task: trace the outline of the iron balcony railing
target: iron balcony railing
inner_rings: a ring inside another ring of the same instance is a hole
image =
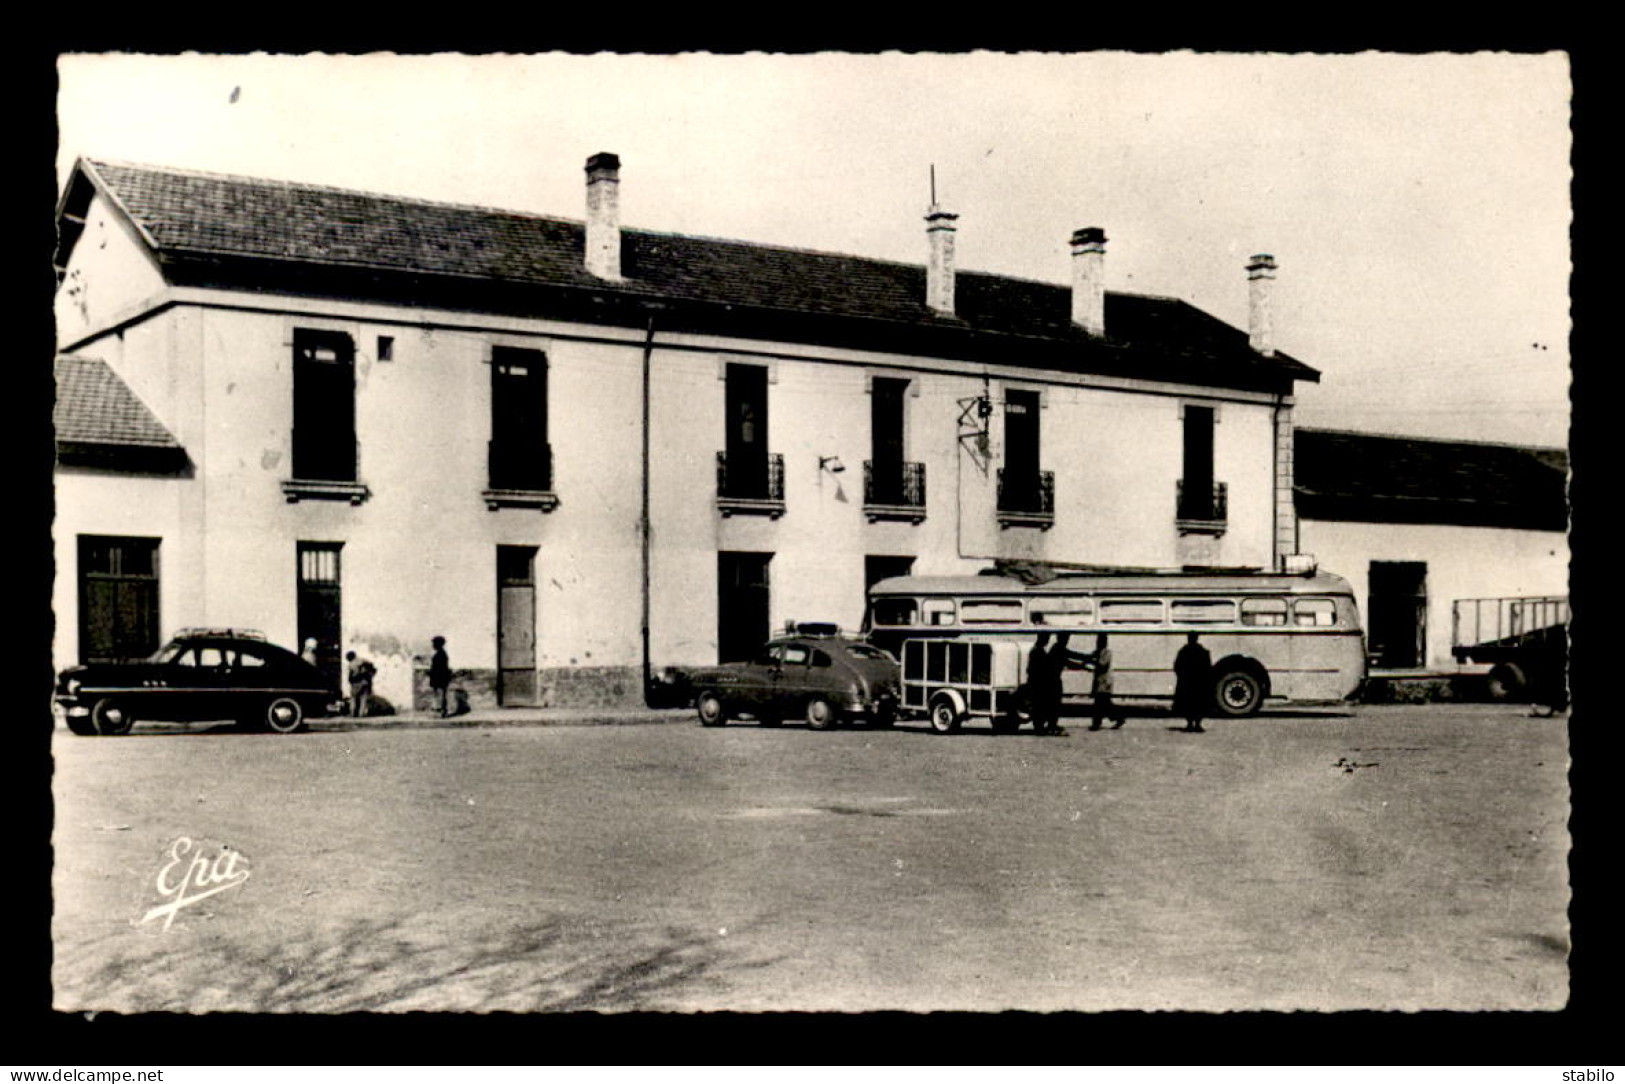
[[[866,505],[908,508],[924,508],[926,504],[925,464],[916,462],[876,463],[870,460],[864,462],[864,499]]]
[[[1024,516],[1054,517],[1054,471],[1017,471],[999,468],[997,482],[997,508],[1000,513]]]
[[[530,441],[520,442],[491,440],[488,444],[488,467],[489,487],[494,490],[540,492],[551,492],[553,481],[552,453],[550,444]]]
[[[784,502],[784,467],[782,454],[737,456],[731,464],[726,451],[718,451],[717,456],[717,493],[720,500]]]
[[[1226,523],[1228,518],[1228,499],[1227,482],[1214,482],[1209,486],[1187,486],[1182,479],[1176,482],[1176,515],[1179,520],[1207,523]]]

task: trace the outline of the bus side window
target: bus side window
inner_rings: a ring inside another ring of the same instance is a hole
[[[1328,598],[1300,598],[1293,601],[1294,625],[1300,627],[1333,627],[1336,623],[1335,601]]]
[[[873,607],[873,621],[876,626],[913,626],[916,621],[917,608],[915,600],[911,598],[881,598],[875,600]]]
[[[1019,599],[967,599],[960,602],[960,611],[961,621],[965,624],[1018,624],[1022,623],[1023,605]]]
[[[1103,600],[1100,604],[1101,623],[1108,625],[1130,624],[1149,625],[1161,624],[1163,620],[1163,604],[1161,600],[1147,599],[1121,599],[1117,600]]]
[[[1092,624],[1093,604],[1091,599],[1058,597],[1054,598],[1035,598],[1028,602],[1032,625],[1064,626]]]
[[[1287,606],[1285,598],[1255,598],[1243,600],[1241,604],[1241,623],[1248,626],[1273,627],[1285,626]]]
[[[1170,604],[1170,619],[1172,623],[1186,625],[1234,624],[1236,620],[1236,603],[1232,600],[1200,599],[1173,599]]]
[[[954,624],[954,601],[947,599],[927,599],[922,606],[922,612],[925,624],[931,626],[945,626]]]

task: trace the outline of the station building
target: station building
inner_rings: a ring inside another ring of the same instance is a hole
[[[1238,329],[1178,299],[1104,290],[1105,232],[1091,226],[1073,234],[1069,286],[957,269],[955,214],[931,206],[921,238],[923,265],[626,228],[618,220],[619,159],[603,153],[587,160],[584,221],[149,166],[80,160],[59,200],[55,663],[143,655],[179,626],[252,627],[290,648],[315,638],[327,667],[353,649],[379,666],[378,691],[399,706],[418,701],[430,637],[441,634],[474,704],[626,705],[641,702],[650,674],[739,657],[788,620],[860,624],[868,585],[889,574],[974,572],[1001,558],[1123,567],[1291,568],[1300,546],[1294,508],[1294,386],[1319,374],[1275,347],[1270,308],[1276,261],[1261,254],[1236,270],[1237,291],[1248,290],[1250,326]]]

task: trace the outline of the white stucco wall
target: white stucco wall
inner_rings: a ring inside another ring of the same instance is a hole
[[[536,546],[537,668],[640,667],[641,332],[350,303],[317,303],[175,291],[172,306],[82,350],[107,360],[186,447],[198,471],[189,482],[117,479],[96,487],[62,480],[58,498],[88,522],[136,491],[165,485],[164,514],[142,531],[97,525],[96,532],[163,536],[163,631],[186,625],[239,625],[261,629],[276,643],[297,647],[296,543],[341,543],[344,644],[375,660],[382,696],[409,705],[413,657],[427,655],[430,636],[445,635],[455,668],[496,668],[496,546]],[[773,553],[770,621],[829,620],[855,629],[862,620],[865,555],[911,555],[922,573],[974,572],[1001,556],[1151,567],[1179,562],[1174,486],[1181,469],[1181,405],[1191,396],[1011,380],[1043,391],[1041,467],[1055,473],[1055,527],[1001,529],[994,512],[994,480],[1003,455],[1002,408],[994,410],[985,474],[959,441],[960,402],[984,392],[979,370],[921,359],[825,350],[820,361],[789,344],[739,343],[749,357],[691,337],[658,336],[653,357],[651,416],[651,661],[655,667],[713,663],[717,649],[717,553],[732,550]],[[290,476],[294,328],[342,330],[355,341],[359,478],[371,491],[364,503],[285,498],[281,484]],[[531,347],[546,352],[557,510],[485,507],[491,346]],[[725,367],[729,360],[769,365],[770,448],[784,456],[786,513],[780,518],[719,514],[715,498],[716,454],[724,447]],[[1213,549],[1216,564],[1271,564],[1272,408],[1263,402],[1219,402],[1214,475],[1230,487],[1229,527]],[[924,523],[869,522],[863,512],[863,462],[871,457],[869,383],[872,375],[910,376],[918,391],[905,400],[906,459],[926,464],[928,501]],[[70,607],[74,575],[62,565],[57,598]],[[393,361],[377,361],[378,336],[394,339]],[[844,473],[820,472],[825,456],[839,456]],[[986,385],[998,403],[1008,382],[1001,375]]]
[[[81,236],[75,246],[67,272],[54,300],[59,343],[73,342],[88,331],[116,322],[138,305],[163,291],[165,284],[151,256],[126,218],[112,209],[103,196],[97,195],[92,199]]]
[[[1299,526],[1300,549],[1315,556],[1321,569],[1341,575],[1353,584],[1363,616],[1368,613],[1369,564],[1373,561],[1421,561],[1427,563],[1427,666],[1451,668],[1452,603],[1458,599],[1567,595],[1569,551],[1565,534],[1554,532],[1442,525],[1395,525],[1301,519]]]

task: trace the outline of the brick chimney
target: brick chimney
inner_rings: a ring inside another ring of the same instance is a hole
[[[1277,265],[1273,256],[1268,254],[1255,254],[1250,258],[1247,268],[1249,283],[1249,346],[1264,357],[1272,357],[1275,353],[1273,334],[1272,301],[1273,284]]]
[[[931,309],[944,315],[953,315],[955,308],[955,221],[959,215],[944,211],[933,201],[926,217],[929,248],[926,300]]]
[[[618,207],[618,194],[620,161],[616,155],[608,152],[593,155],[586,161],[587,185],[587,216],[584,257],[586,269],[595,276],[603,279],[617,280],[621,278],[621,242]]]
[[[1076,230],[1071,238],[1073,271],[1073,282],[1071,308],[1073,322],[1094,337],[1104,337],[1104,258],[1106,237],[1102,228],[1090,227]]]

